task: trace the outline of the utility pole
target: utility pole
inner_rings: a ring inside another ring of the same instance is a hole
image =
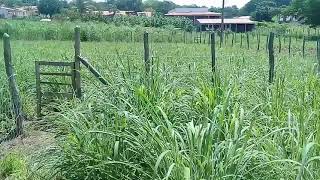
[[[223,33],[224,29],[224,14],[225,4],[225,0],[222,0],[222,7],[221,20],[221,30]]]
[[[220,30],[221,28],[220,36],[221,42],[223,42],[224,34],[224,28],[225,30],[224,25],[224,14],[225,4],[225,0],[222,0],[222,6],[221,17],[221,21]],[[220,46],[221,48],[221,44],[220,42]]]

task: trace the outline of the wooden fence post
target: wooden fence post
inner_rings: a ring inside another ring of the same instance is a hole
[[[241,33],[240,46],[240,48],[242,48],[243,42],[243,34]]]
[[[305,56],[305,47],[306,39],[304,35],[303,37],[303,48],[302,46],[303,59]]]
[[[171,40],[170,41],[171,43],[174,42],[175,38],[174,40],[174,31],[171,31]]]
[[[11,95],[11,99],[13,104],[13,108],[15,116],[16,121],[15,123],[16,125],[14,135],[11,136],[13,137],[8,137],[9,139],[20,136],[23,132],[23,122],[25,119],[24,113],[23,113],[21,101],[18,86],[16,82],[16,76],[13,65],[12,60],[11,51],[10,38],[8,34],[4,34],[3,38],[4,56],[5,66],[9,84],[9,90]]]
[[[269,36],[267,36],[266,43],[266,49],[265,47],[266,51],[268,50],[269,40]]]
[[[260,49],[260,45],[261,39],[260,34],[261,33],[257,34],[257,42],[258,40],[257,45],[258,43],[257,47],[258,52]]]
[[[279,43],[279,53],[281,53],[282,47],[282,42],[281,44],[282,40],[281,42],[281,37],[279,33],[278,37]]]
[[[273,47],[274,41],[274,33],[272,32],[270,32],[269,43],[268,41],[269,57],[269,83],[272,83],[274,79],[275,68],[275,64],[274,60],[275,62],[274,51],[274,45]]]
[[[42,109],[41,107],[42,95],[40,83],[40,66],[39,62],[36,61],[35,63],[35,67],[36,83],[37,99],[37,116],[38,118],[41,117],[41,109]]]
[[[289,55],[291,55],[291,48],[292,38],[293,37],[289,36],[289,45],[288,52],[289,50]]]
[[[261,50],[260,49],[260,34],[257,34],[257,51]]]
[[[220,31],[220,49],[222,47],[223,39],[224,34],[223,31]]]
[[[81,98],[82,97],[81,86],[80,66],[80,62],[79,58],[81,54],[81,47],[80,32],[80,28],[81,27],[77,26],[75,28],[75,40],[74,44],[75,56],[74,74],[75,80],[74,89],[77,98]]]
[[[232,48],[234,45],[235,37],[235,33],[232,33]]]
[[[212,64],[212,71],[214,75],[216,71],[216,56],[215,41],[215,34],[213,31],[211,34],[211,48]]]
[[[144,56],[145,66],[146,74],[148,75],[150,72],[150,56],[149,41],[149,36],[148,32],[145,32],[144,35]]]
[[[250,49],[250,46],[249,35],[250,34],[246,33],[247,43],[247,48]]]
[[[228,33],[224,33],[225,35],[224,40],[224,44],[227,45],[228,36],[229,34]]]
[[[317,42],[317,54],[318,68],[318,75],[320,75],[320,39],[318,39]]]

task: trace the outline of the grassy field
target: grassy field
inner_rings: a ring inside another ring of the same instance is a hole
[[[146,30],[151,33],[156,34],[152,40],[154,42],[165,42],[186,43],[184,42],[192,43],[195,37],[200,36],[200,33],[194,32],[186,32],[179,28],[175,28],[172,26],[165,26],[161,28],[155,28],[147,26],[138,25],[132,26],[126,24],[122,22],[119,24],[108,24],[94,21],[82,22],[77,21],[75,22],[55,20],[51,22],[45,22],[21,20],[0,20],[0,34],[9,33],[12,39],[19,40],[26,40],[30,41],[37,40],[51,40],[68,41],[73,40],[74,27],[78,25],[81,27],[81,41],[91,41],[128,42],[142,42],[141,38]],[[305,36],[307,39],[316,40],[320,37],[320,28],[311,28],[304,25],[288,24],[268,23],[259,23],[256,28],[255,32],[264,36],[268,36],[271,30],[284,37],[287,36],[297,37],[301,39]],[[202,32],[202,37],[208,37],[209,33]]]
[[[240,47],[240,35],[232,47],[230,37],[220,49],[217,41],[217,74],[213,85],[212,80],[210,48],[209,44],[151,43],[153,58],[152,78],[146,78],[143,61],[143,44],[128,42],[86,42],[82,44],[82,54],[100,71],[110,84],[106,86],[101,85],[86,69],[82,68],[84,98],[81,102],[77,100],[58,100],[47,105],[47,114],[44,118],[33,123],[35,128],[53,132],[57,141],[45,150],[27,154],[15,152],[4,155],[0,163],[0,178],[12,177],[18,179],[178,179],[319,179],[320,103],[320,82],[316,72],[316,55],[315,42],[307,42],[305,58],[302,58],[302,39],[292,39],[292,54],[288,55],[288,39],[282,39],[282,52],[278,53],[278,41],[275,39],[276,63],[276,78],[274,84],[268,84],[268,55],[265,49],[266,37],[261,36],[261,47],[258,52],[256,38],[251,37],[249,50],[244,37],[242,49]],[[31,120],[35,117],[35,87],[34,60],[73,61],[72,41],[12,41],[13,58],[25,110]],[[7,83],[4,71],[0,71],[0,114],[1,132],[13,126]],[[4,67],[1,56],[0,67]],[[50,111],[54,106],[55,112]]]

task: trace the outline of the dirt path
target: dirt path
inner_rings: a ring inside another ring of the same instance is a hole
[[[25,156],[29,156],[35,153],[45,149],[53,145],[55,141],[54,138],[53,134],[47,132],[30,130],[26,132],[23,138],[19,137],[10,141],[4,142],[0,145],[0,160],[7,154],[11,152],[19,152],[25,155]]]

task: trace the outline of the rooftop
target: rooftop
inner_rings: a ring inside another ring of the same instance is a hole
[[[240,16],[235,18],[242,19],[250,19],[252,17],[250,16]]]
[[[6,9],[4,10],[14,11],[15,9],[2,6],[1,5],[0,9]]]
[[[171,13],[198,13],[196,12],[200,13],[209,12],[208,8],[176,8],[168,12]]]
[[[248,19],[238,18],[234,18],[232,19],[224,19],[224,24],[255,24],[255,22]],[[222,19],[197,19],[197,23],[202,24],[221,24]]]
[[[164,15],[169,16],[221,16],[221,13],[209,12],[193,12],[185,13],[187,12],[183,13],[172,12]]]
[[[26,12],[27,11],[21,8],[17,8],[13,9],[14,8],[9,8],[2,6],[1,5],[0,9],[4,9],[4,10],[18,12],[18,11],[22,12]]]
[[[222,13],[209,12],[208,8],[176,8],[170,11],[166,14],[164,15],[169,16],[220,16],[221,14]]]

